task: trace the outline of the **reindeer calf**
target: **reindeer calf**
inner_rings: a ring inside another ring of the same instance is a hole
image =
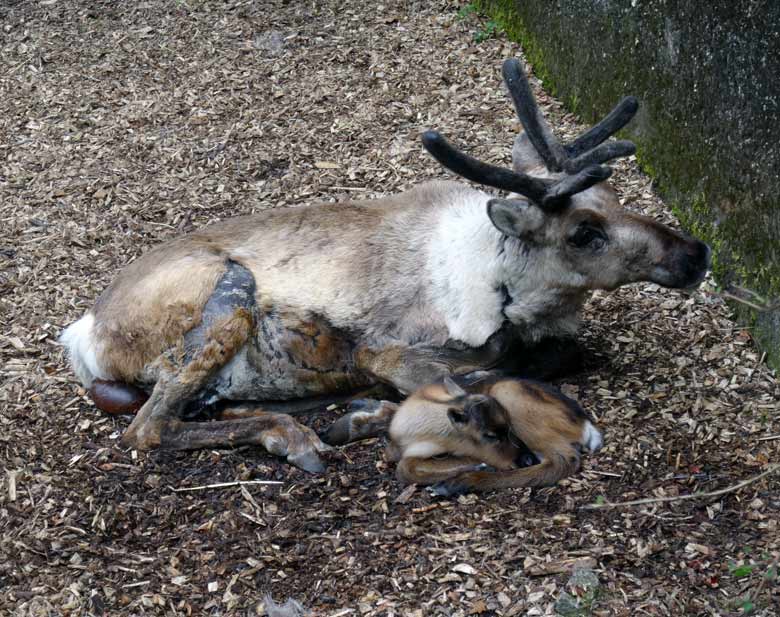
[[[500,488],[549,486],[579,470],[581,453],[597,451],[602,446],[602,436],[577,403],[546,384],[535,381],[488,376],[463,389],[448,378],[441,383],[424,386],[407,399],[395,412],[389,430],[391,441],[387,454],[389,459],[398,461],[397,475],[403,483],[435,484],[434,493],[445,496],[467,492]]]

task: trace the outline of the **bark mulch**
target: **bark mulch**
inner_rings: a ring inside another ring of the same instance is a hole
[[[587,370],[561,384],[599,418],[608,441],[581,474],[552,489],[511,491],[442,501],[398,486],[376,440],[330,454],[328,473],[314,478],[255,448],[173,454],[127,452],[115,445],[128,420],[105,417],[92,406],[66,366],[56,339],[60,330],[86,310],[120,267],[161,241],[228,216],[285,205],[389,194],[446,173],[421,149],[419,133],[436,127],[481,158],[506,165],[518,123],[500,82],[500,62],[523,52],[481,18],[453,1],[169,1],[45,0],[0,3],[0,521],[0,615],[265,615],[264,595],[294,600],[319,615],[539,615],[565,612],[563,592],[579,597],[582,615],[743,615],[748,599],[765,615],[780,614],[774,581],[760,582],[780,552],[778,478],[773,476],[721,497],[605,510],[582,510],[587,504],[715,490],[758,474],[780,458],[780,387],[744,328],[737,325],[710,282],[691,294],[643,284],[593,296],[581,332],[589,357]],[[626,207],[675,226],[675,220],[632,160],[618,164],[614,182]],[[562,135],[574,135],[584,127],[534,82],[541,105]],[[575,563],[599,581],[597,593],[568,579]],[[179,489],[255,479],[280,481],[184,491]],[[337,416],[325,411],[311,420],[318,427]]]

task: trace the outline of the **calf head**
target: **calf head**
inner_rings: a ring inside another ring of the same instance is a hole
[[[503,65],[504,79],[525,132],[516,139],[513,150],[513,169],[509,170],[481,162],[455,149],[438,132],[428,131],[423,136],[424,147],[444,166],[470,180],[514,193],[510,199],[493,199],[488,202],[487,213],[494,226],[506,236],[518,238],[537,263],[543,263],[547,282],[574,290],[611,289],[635,281],[651,281],[667,287],[693,287],[703,280],[710,263],[710,250],[707,245],[648,218],[622,209],[615,191],[606,181],[613,171],[602,163],[635,152],[634,143],[608,139],[628,123],[637,111],[638,103],[634,96],[623,99],[608,116],[570,144],[562,145],[557,141],[538,108],[525,75],[518,61],[510,58]]]
[[[481,459],[496,467],[505,469],[513,467],[521,457],[529,452],[522,443],[512,439],[511,420],[507,411],[495,398],[481,394],[469,394],[446,377],[444,384],[448,395],[453,398],[447,403],[447,417],[459,436],[472,442],[481,452]]]

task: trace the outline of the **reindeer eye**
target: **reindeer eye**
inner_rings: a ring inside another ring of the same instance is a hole
[[[499,440],[499,435],[493,432],[483,432],[482,435],[485,440],[491,442],[495,442]]]
[[[585,223],[579,225],[574,233],[568,240],[569,243],[578,248],[583,248],[588,247],[597,250],[603,247],[607,241],[607,237],[601,229]]]

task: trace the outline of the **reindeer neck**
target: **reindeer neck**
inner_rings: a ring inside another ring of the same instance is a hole
[[[427,275],[430,279],[429,299],[434,310],[445,322],[450,337],[474,347],[480,346],[507,321],[517,326],[517,333],[530,344],[546,336],[572,335],[576,331],[579,311],[586,295],[579,289],[574,294],[571,287],[547,279],[548,269],[545,261],[549,256],[516,238],[504,236],[490,222],[486,210],[489,195],[474,190],[455,195],[436,213],[437,219],[432,223],[426,251]]]
[[[489,194],[471,190],[467,190],[452,195],[445,205],[434,214],[426,249],[426,274],[430,281],[428,289],[429,299],[433,309],[444,321],[451,338],[475,347],[482,345],[506,321],[503,312],[505,293],[501,279],[505,252],[508,244],[519,244],[514,240],[508,240],[491,224],[486,211]]]

